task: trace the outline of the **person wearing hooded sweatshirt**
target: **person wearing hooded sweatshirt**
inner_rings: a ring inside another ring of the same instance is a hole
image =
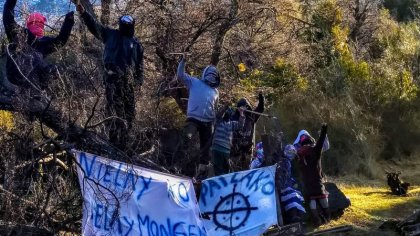
[[[243,169],[245,169],[247,164],[250,160],[250,157],[252,153],[254,130],[255,125],[261,115],[245,112],[245,121],[244,125],[242,129],[238,130],[234,133],[233,144],[233,150],[232,155],[236,157],[240,155],[240,162]],[[264,111],[264,96],[259,92],[258,99],[259,101],[257,107],[253,110],[254,112],[263,113]],[[252,111],[251,105],[246,98],[241,98],[237,104],[237,108],[243,107],[246,110]],[[232,120],[238,121],[239,117],[238,109],[232,117]]]
[[[315,226],[320,226],[323,220],[325,224],[330,218],[328,199],[328,194],[323,183],[323,178],[324,176],[322,171],[321,158],[322,152],[327,134],[327,125],[323,123],[321,130],[319,139],[315,143],[313,138],[309,135],[301,131],[298,137],[298,143],[293,146],[298,146],[297,151],[297,155],[298,165],[302,179],[304,190],[305,198],[309,200],[310,207],[312,215],[313,222]],[[321,206],[322,215],[318,214],[317,205]]]
[[[315,139],[310,135],[308,131],[304,130],[301,130],[298,134],[298,135],[293,144],[297,150],[298,149],[299,149],[301,145],[300,143],[300,139],[308,138],[313,143],[315,143]],[[322,152],[328,151],[330,149],[330,145],[328,137],[328,135],[327,135],[323,144]]]
[[[46,88],[49,80],[56,70],[56,66],[47,64],[44,60],[45,57],[56,51],[61,47],[65,45],[69,38],[74,24],[74,12],[70,12],[66,14],[64,22],[58,35],[54,37],[44,36],[44,28],[47,18],[40,13],[32,13],[26,20],[26,28],[19,25],[15,19],[14,9],[18,0],[6,0],[4,5],[3,14],[3,21],[4,27],[9,43],[6,47],[7,56],[6,69],[7,79],[13,84],[20,87],[27,88],[31,86],[38,86],[42,89]]]
[[[305,140],[305,139],[313,145],[315,144],[315,139],[311,136],[309,132],[305,130],[301,130],[293,143],[293,146],[297,149],[295,150],[299,150],[302,145],[301,144],[300,139]],[[304,187],[302,181],[302,175],[298,169],[297,160],[298,159],[293,159],[292,170],[293,174],[296,178],[298,185],[303,188]],[[327,134],[322,148],[322,152],[328,151],[330,149],[330,145],[328,136]],[[324,178],[326,174],[322,173],[322,177]]]
[[[116,117],[112,122],[108,122],[109,138],[114,145],[122,150],[126,149],[128,138],[128,131],[132,128],[132,123],[135,117],[135,103],[133,83],[139,86],[143,84],[143,47],[134,34],[135,28],[135,21],[132,16],[124,15],[119,18],[119,29],[113,29],[103,25],[96,20],[91,14],[86,11],[82,5],[78,5],[77,9],[88,29],[97,39],[101,40],[104,45],[103,61],[104,65],[104,80],[107,104],[106,109],[108,117]]]
[[[220,76],[217,68],[211,65],[205,68],[202,73],[201,79],[193,77],[185,73],[185,66],[186,62],[183,56],[177,68],[177,79],[179,80],[187,87],[189,94],[187,109],[187,118],[186,123],[183,129],[183,133],[182,144],[175,154],[174,167],[179,171],[181,163],[187,159],[189,159],[189,145],[194,134],[198,132],[200,141],[200,153],[198,169],[195,175],[199,180],[207,177],[210,158],[209,155],[210,147],[212,143],[213,129],[213,122],[215,121],[216,117],[215,107],[219,97],[219,93],[217,88],[220,84]],[[183,170],[185,175],[190,170]]]

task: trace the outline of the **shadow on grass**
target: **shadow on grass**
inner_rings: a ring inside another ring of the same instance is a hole
[[[364,194],[364,195],[368,196],[376,194],[379,194],[387,196],[388,195],[392,195],[392,192],[388,191],[375,191],[371,192],[368,192]]]
[[[407,200],[403,202],[399,203],[391,204],[393,205],[388,208],[377,209],[367,210],[367,212],[368,212],[372,215],[381,216],[379,217],[394,218],[403,219],[411,214],[416,210],[420,209],[420,199],[418,198],[412,198],[404,196],[399,197],[399,196],[390,195],[397,198],[406,198]]]

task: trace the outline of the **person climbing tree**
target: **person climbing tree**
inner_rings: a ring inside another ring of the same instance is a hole
[[[240,114],[239,122],[230,120],[233,112],[230,108],[226,107],[217,114],[217,120],[215,125],[215,129],[213,139],[213,143],[211,148],[213,155],[213,160],[215,176],[221,175],[229,173],[229,163],[230,153],[232,142],[233,132],[236,130],[241,129],[244,123],[245,117],[244,112],[241,107],[239,110]]]
[[[244,125],[242,129],[238,130],[234,133],[233,144],[233,150],[232,154],[237,160],[239,155],[239,164],[241,169],[247,169],[248,166],[251,160],[252,150],[254,143],[253,136],[254,138],[254,131],[255,125],[258,120],[260,115],[248,112],[245,110],[252,111],[251,105],[246,98],[241,98],[237,103],[237,108],[243,108],[245,111],[245,121]],[[264,97],[262,93],[259,93],[258,98],[259,101],[257,107],[253,111],[259,113],[264,113]],[[232,120],[237,121],[239,120],[239,111],[237,110],[232,117]]]
[[[31,13],[26,20],[26,28],[19,25],[15,19],[14,9],[18,0],[6,0],[4,5],[3,14],[3,21],[4,27],[9,43],[6,47],[7,58],[6,67],[6,73],[8,80],[13,84],[25,88],[37,88],[38,91],[46,88],[50,79],[54,77],[57,69],[54,65],[50,65],[44,61],[44,57],[56,51],[67,43],[71,33],[74,23],[74,12],[72,11],[66,14],[64,22],[59,33],[56,37],[44,36],[44,28],[47,18],[40,13]]]
[[[320,136],[316,143],[315,143],[313,138],[309,135],[298,135],[299,142],[298,143],[300,147],[297,149],[298,159],[298,164],[303,183],[305,198],[309,200],[313,223],[317,226],[321,225],[322,221],[326,224],[330,219],[330,214],[328,200],[328,194],[323,183],[323,175],[321,161],[321,156],[324,144],[327,134],[327,125],[323,124],[321,129]],[[317,206],[318,204],[320,205],[322,214],[319,214]]]
[[[82,5],[77,5],[77,11],[81,13],[81,16],[89,31],[105,45],[103,58],[104,64],[104,81],[106,93],[106,103],[107,101],[106,112],[108,117],[113,117],[112,122],[108,122],[109,136],[110,142],[123,151],[127,146],[128,133],[132,126],[132,123],[135,117],[135,103],[133,81],[137,86],[141,86],[143,82],[143,46],[135,36],[135,21],[133,17],[129,15],[124,15],[119,18],[119,29],[112,29],[99,23],[91,14],[86,11]]]
[[[177,75],[177,79],[181,81],[187,88],[189,92],[189,96],[187,110],[187,118],[186,123],[183,129],[183,135],[182,142],[175,154],[173,163],[176,170],[178,172],[182,169],[181,165],[182,161],[191,160],[189,148],[194,134],[198,132],[200,141],[200,153],[198,169],[195,174],[197,179],[203,179],[208,176],[209,160],[209,151],[212,139],[213,131],[213,122],[215,121],[216,117],[215,107],[219,96],[218,88],[220,84],[220,76],[217,68],[211,65],[208,66],[203,70],[201,79],[193,77],[185,73],[185,57],[183,56],[178,66]],[[189,175],[188,170],[183,169],[182,173]]]

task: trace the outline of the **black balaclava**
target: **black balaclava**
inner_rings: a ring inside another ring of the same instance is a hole
[[[239,108],[240,107],[246,107],[246,109],[251,110],[252,108],[251,109],[251,104],[249,102],[246,98],[241,98],[237,103],[237,105],[235,105]]]
[[[124,15],[119,18],[119,29],[122,35],[129,37],[133,37],[134,35],[134,29],[135,21],[133,17],[129,15]]]

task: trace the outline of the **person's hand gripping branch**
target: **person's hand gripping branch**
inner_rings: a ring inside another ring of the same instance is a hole
[[[72,11],[68,12],[65,16],[65,20],[69,20],[70,22],[74,23],[74,11]]]
[[[189,54],[185,52],[181,52],[183,53],[180,53],[180,61],[186,61],[187,59],[187,55]]]
[[[81,14],[83,14],[85,12],[85,8],[83,6],[80,2],[81,1],[77,1],[76,10]]]

